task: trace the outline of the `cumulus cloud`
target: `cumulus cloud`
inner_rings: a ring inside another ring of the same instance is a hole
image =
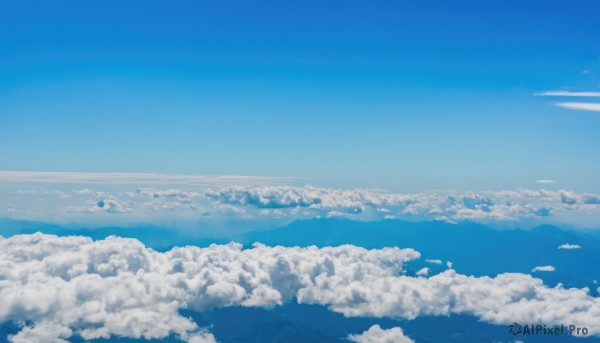
[[[31,341],[38,337],[40,341],[67,340],[75,333],[86,339],[107,338],[113,335],[135,338],[162,338],[172,335],[193,342],[211,339],[190,320],[177,312],[182,308],[203,311],[224,306],[273,306],[293,298],[299,289],[311,283],[318,275],[336,275],[348,280],[360,279],[363,274],[392,275],[400,272],[403,262],[420,257],[413,249],[396,249],[369,250],[352,246],[333,248],[270,248],[260,245],[243,251],[238,244],[214,246],[204,249],[194,247],[176,248],[166,253],[156,252],[143,246],[139,241],[114,237],[95,242],[85,237],[61,237],[36,234],[17,236],[0,240],[0,295],[3,305],[0,309],[0,323],[9,320],[27,323],[18,334],[10,338],[15,342]]]
[[[470,314],[490,323],[503,324],[519,321],[549,324],[572,323],[590,328],[591,334],[600,334],[597,319],[600,315],[600,299],[590,296],[588,289],[566,289],[561,286],[551,288],[529,275],[512,273],[501,274],[495,277],[475,277],[462,275],[451,269],[428,278],[405,276],[403,268],[404,264],[421,256],[412,249],[391,248],[368,250],[356,246],[295,248],[269,247],[259,244],[250,249],[242,249],[240,244],[214,245],[207,248],[189,247],[175,248],[167,252],[157,252],[132,239],[113,237],[97,241],[82,237],[63,237],[36,234],[0,239],[0,322],[11,321],[23,323],[20,331],[10,338],[14,343],[39,339],[45,341],[67,340],[75,334],[87,340],[117,336],[148,339],[173,337],[192,342],[212,339],[208,333],[178,312],[182,309],[204,311],[226,306],[248,306],[271,307],[294,299],[300,303],[320,304],[348,316],[390,317],[411,319],[424,315]]]
[[[572,244],[566,243],[559,246],[558,249],[565,249],[569,250],[576,249],[581,249],[581,246],[576,244]]]
[[[532,272],[551,272],[555,271],[555,267],[554,267],[550,265],[545,265],[547,266],[536,266],[536,267],[532,269]]]
[[[378,325],[373,325],[366,331],[361,334],[353,334],[348,336],[348,340],[352,342],[359,343],[413,343],[415,341],[404,335],[403,331],[400,327],[396,327],[389,329],[383,329]]]

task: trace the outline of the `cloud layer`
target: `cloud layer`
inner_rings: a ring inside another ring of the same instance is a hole
[[[95,242],[83,237],[63,237],[35,234],[0,239],[0,322],[13,321],[22,325],[21,331],[10,338],[14,342],[66,340],[75,335],[90,339],[115,335],[136,338],[161,338],[170,336],[191,342],[213,340],[212,336],[189,319],[178,314],[180,309],[203,311],[225,306],[247,306],[270,307],[295,299],[301,303],[320,304],[348,316],[390,317],[411,319],[423,315],[471,314],[491,323],[531,322],[552,324],[571,323],[590,328],[590,334],[600,334],[597,319],[600,315],[600,299],[590,296],[588,289],[548,288],[540,280],[524,274],[501,274],[495,277],[469,277],[450,269],[428,278],[403,275],[403,264],[420,257],[419,253],[411,249],[392,248],[369,250],[355,246],[294,248],[270,247],[258,244],[253,249],[243,249],[238,244],[214,245],[203,249],[191,246],[174,249],[163,253],[144,247],[139,241],[114,237]]]
[[[600,222],[600,196],[594,194],[578,193],[566,190],[534,190],[526,189],[486,192],[466,192],[444,191],[413,193],[392,193],[374,190],[325,188],[308,186],[237,185],[233,186],[203,187],[196,190],[184,190],[173,188],[142,188],[121,190],[107,189],[40,190],[36,189],[0,191],[0,216],[19,219],[43,219],[61,216],[83,220],[91,218],[104,219],[108,222],[119,215],[126,220],[142,220],[146,223],[153,218],[167,217],[193,220],[244,219],[280,219],[290,222],[297,219],[306,219],[318,217],[343,217],[366,220],[396,219],[496,222],[536,221],[550,222],[551,217],[563,220],[583,220],[590,217],[593,222],[588,226],[597,226]]]
[[[17,171],[0,171],[0,181],[11,182],[61,183],[74,184],[142,184],[146,185],[177,184],[196,185],[219,184],[255,184],[275,182],[290,181],[295,178],[249,176],[213,175],[194,175],[172,174],[140,173],[95,173],[73,172],[39,172]]]

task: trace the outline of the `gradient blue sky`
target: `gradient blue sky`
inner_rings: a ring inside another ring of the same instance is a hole
[[[562,99],[532,95],[547,90],[600,91],[600,3],[596,1],[299,1],[20,1],[0,3],[0,170],[220,174],[306,177],[310,184],[349,187],[377,187],[409,191],[439,188],[480,189],[535,187],[537,178],[558,180],[557,187],[589,192],[600,192],[600,112],[567,110],[551,104]]]

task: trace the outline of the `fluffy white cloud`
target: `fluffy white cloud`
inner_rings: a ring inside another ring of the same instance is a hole
[[[336,275],[348,280],[359,280],[365,274],[388,276],[399,273],[403,262],[420,257],[415,250],[393,248],[369,251],[355,246],[346,246],[334,248],[271,248],[260,245],[243,251],[238,244],[214,246],[204,249],[194,247],[176,248],[166,253],[160,253],[145,247],[139,241],[114,237],[95,242],[83,237],[61,237],[37,234],[0,239],[0,297],[3,305],[0,309],[0,323],[9,320],[30,323],[11,339],[15,342],[65,340],[75,333],[86,339],[105,338],[115,335],[136,338],[160,338],[172,335],[194,342],[210,340],[206,333],[201,332],[193,322],[177,313],[179,309],[208,310],[217,307],[237,305],[248,306],[274,306],[295,297],[298,290],[314,282],[314,278],[320,275]]]
[[[403,276],[403,264],[420,256],[418,252],[411,249],[390,248],[370,250],[354,246],[293,248],[269,247],[258,244],[250,249],[243,249],[239,244],[215,245],[203,249],[191,246],[173,249],[163,253],[144,247],[139,241],[114,237],[94,242],[84,237],[61,237],[36,234],[16,236],[0,240],[0,322],[9,321],[25,323],[20,332],[11,338],[13,342],[67,340],[75,334],[90,339],[115,335],[136,338],[160,338],[174,336],[187,341],[210,340],[211,336],[189,319],[180,315],[179,309],[202,311],[225,306],[275,306],[295,298],[299,303],[320,304],[348,316],[390,317],[411,319],[423,315],[470,314],[490,323],[535,322],[551,324],[572,323],[590,328],[590,334],[600,334],[596,319],[600,317],[600,299],[590,296],[588,289],[566,289],[561,286],[551,288],[529,275],[509,273],[491,277],[472,277],[459,274],[450,269],[428,278]]]
[[[576,249],[581,249],[581,246],[576,244],[572,244],[566,243],[559,246],[558,249],[565,249],[569,250]]]
[[[383,329],[378,325],[373,325],[366,331],[359,335],[354,334],[348,336],[348,340],[357,343],[414,343],[414,341],[405,335],[400,327],[396,327],[389,329]]]
[[[555,267],[554,267],[550,265],[545,265],[547,266],[536,266],[536,267],[532,269],[532,272],[551,272],[555,271]]]

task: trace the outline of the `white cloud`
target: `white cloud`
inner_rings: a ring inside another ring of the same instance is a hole
[[[600,92],[594,92],[590,91],[586,92],[581,92],[563,91],[560,90],[556,91],[547,91],[533,94],[539,96],[551,96],[572,97],[600,97]]]
[[[595,103],[575,102],[560,102],[552,104],[555,106],[567,109],[589,111],[600,112],[600,103]]]
[[[378,325],[373,325],[366,331],[359,335],[355,334],[349,335],[348,338],[349,341],[357,343],[414,343],[414,341],[405,335],[400,327],[396,327],[389,329],[383,329]]]
[[[547,266],[536,266],[536,267],[532,269],[532,272],[551,272],[555,271],[555,267],[554,267],[550,265],[545,265]]]
[[[61,237],[36,234],[0,239],[0,295],[3,305],[0,309],[0,323],[9,320],[29,322],[12,340],[16,342],[36,340],[30,337],[44,337],[43,341],[66,340],[75,333],[86,339],[105,338],[115,335],[134,338],[162,338],[173,335],[192,342],[210,338],[192,322],[177,312],[183,308],[203,311],[218,307],[235,305],[250,306],[272,306],[288,300],[319,275],[336,275],[345,279],[358,279],[365,274],[385,276],[400,273],[403,262],[420,257],[414,250],[391,248],[371,251],[353,246],[345,246],[334,248],[270,248],[260,245],[243,251],[238,244],[214,246],[204,249],[193,247],[177,248],[163,254],[144,247],[139,241],[114,237],[95,242],[85,237]]]
[[[199,332],[194,334],[187,338],[186,339],[188,343],[216,343],[216,341],[214,337],[211,333],[207,332]]]
[[[536,183],[545,184],[550,184],[555,183],[558,181],[547,179],[539,179],[541,180],[536,180]]]
[[[416,272],[416,275],[419,276],[427,276],[429,274],[430,270],[428,267],[425,267],[421,269]]]
[[[590,296],[588,289],[566,289],[561,286],[551,288],[529,275],[508,273],[492,277],[476,277],[462,275],[451,269],[427,278],[405,276],[402,271],[404,263],[419,258],[419,253],[411,249],[390,248],[369,250],[355,246],[294,248],[268,247],[259,244],[251,249],[243,249],[239,244],[213,245],[204,249],[188,246],[161,253],[145,247],[136,240],[113,237],[94,242],[86,237],[61,237],[36,234],[0,239],[0,295],[3,305],[0,309],[0,323],[9,320],[27,323],[12,341],[27,341],[29,337],[43,337],[44,342],[59,339],[67,340],[74,335],[81,335],[85,340],[116,335],[134,338],[161,338],[174,336],[184,340],[201,339],[208,334],[189,319],[180,315],[179,309],[203,311],[225,306],[251,306],[270,307],[296,298],[299,303],[320,304],[348,316],[390,317],[411,319],[425,315],[470,314],[490,323],[533,322],[547,324],[573,323],[590,328],[590,334],[600,334],[600,327],[595,325],[600,314],[600,299]]]
[[[559,246],[558,249],[569,249],[567,250],[576,249],[581,249],[581,246],[576,244],[572,244],[566,243]]]

